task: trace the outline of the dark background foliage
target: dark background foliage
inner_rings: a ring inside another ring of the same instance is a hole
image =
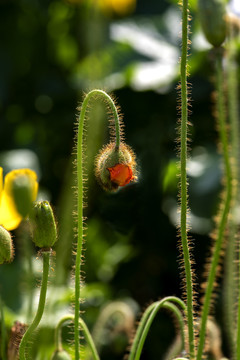
[[[179,74],[180,40],[180,13],[176,3],[168,1],[137,1],[136,10],[122,16],[112,13],[104,14],[86,1],[0,0],[0,27],[1,31],[0,54],[0,125],[1,163],[6,174],[12,167],[30,166],[38,171],[40,182],[40,197],[49,199],[53,205],[59,222],[59,240],[56,249],[56,286],[70,287],[71,251],[73,217],[72,213],[73,191],[72,165],[77,108],[82,99],[83,93],[95,87],[103,88],[113,93],[124,115],[126,142],[136,151],[140,175],[138,182],[113,195],[104,193],[93,176],[93,163],[95,154],[108,139],[104,109],[98,104],[92,109],[86,139],[88,160],[87,167],[89,174],[87,220],[88,225],[84,268],[86,285],[85,317],[91,329],[101,307],[110,301],[122,299],[130,304],[135,311],[142,311],[148,303],[167,295],[182,295],[179,267],[178,232],[175,225],[177,221],[177,173],[176,162],[178,153],[177,136],[177,106]],[[192,42],[190,65],[191,101],[191,161],[189,165],[189,199],[191,211],[191,236],[193,240],[197,284],[201,283],[203,266],[210,246],[209,232],[214,228],[212,218],[216,212],[221,181],[221,169],[217,146],[218,137],[212,113],[212,72],[211,55],[206,44],[202,46],[195,35],[200,35],[196,13],[196,4],[192,0]],[[16,313],[21,312],[24,290],[19,279],[15,275],[22,263],[22,247],[18,239],[20,230],[16,234],[16,258],[13,264],[1,270],[1,286],[5,303]],[[160,359],[174,338],[174,327],[168,314],[163,313],[157,319],[147,340],[142,359]],[[102,350],[102,359],[119,359],[123,357],[126,339],[105,340]],[[135,35],[129,30],[129,41],[116,32],[119,26],[135,29]],[[168,78],[163,79],[168,65],[173,67]],[[6,286],[11,276],[16,286]],[[140,72],[139,65],[148,66]],[[222,300],[220,292],[218,305]]]

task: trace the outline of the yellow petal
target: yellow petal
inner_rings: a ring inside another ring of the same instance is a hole
[[[0,197],[2,192],[3,186],[3,169],[4,168],[0,167]]]
[[[0,202],[0,225],[4,226],[8,230],[12,230],[18,227],[23,217],[17,212],[15,204],[12,195],[12,184],[14,180],[18,176],[27,176],[30,180],[32,191],[32,201],[35,201],[37,196],[38,186],[37,180],[37,176],[35,172],[29,169],[18,169],[10,172],[5,176],[5,180],[2,195]]]
[[[11,197],[10,197],[3,191],[0,204],[0,225],[1,225],[7,230],[13,230],[17,228],[22,220],[22,216],[17,213],[14,203]]]

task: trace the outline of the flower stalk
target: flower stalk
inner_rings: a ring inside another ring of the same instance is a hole
[[[51,251],[42,251],[43,261],[43,270],[42,281],[39,300],[38,307],[36,314],[32,323],[24,334],[20,344],[19,351],[19,359],[22,360],[26,360],[27,358],[25,352],[25,351],[27,344],[31,337],[33,333],[36,329],[40,322],[44,311],[46,299],[47,287],[49,271],[49,263],[50,259]]]
[[[193,289],[192,270],[187,231],[187,216],[188,202],[187,195],[188,191],[187,186],[187,172],[186,168],[187,162],[187,141],[188,119],[188,98],[187,75],[188,38],[188,33],[189,29],[188,20],[188,0],[183,0],[182,5],[182,43],[181,66],[181,120],[180,137],[181,141],[180,160],[180,198],[181,216],[180,225],[181,241],[183,254],[185,274],[185,278],[187,301],[187,318],[188,330],[189,352],[190,359],[195,359],[195,350],[194,327],[193,304]]]
[[[142,317],[135,336],[133,342],[128,360],[139,360],[141,355],[142,349],[148,333],[151,325],[159,310],[164,307],[170,309],[174,313],[178,320],[180,325],[181,334],[182,342],[182,349],[185,343],[184,328],[184,322],[181,313],[176,305],[180,306],[185,313],[186,311],[186,307],[183,301],[178,298],[173,296],[169,296],[159,301],[155,302],[148,307],[145,311]]]
[[[232,195],[232,171],[230,161],[228,145],[228,140],[226,128],[226,117],[224,100],[223,79],[222,56],[222,49],[216,49],[216,80],[217,100],[216,104],[217,116],[219,124],[220,142],[222,147],[223,157],[226,179],[226,191],[223,205],[221,209],[219,225],[218,226],[216,240],[207,281],[206,291],[204,301],[201,318],[198,347],[197,360],[202,360],[204,345],[205,341],[206,327],[214,285],[222,247],[226,228]]]
[[[75,354],[75,360],[79,360],[80,342],[79,338],[80,308],[80,279],[82,254],[83,236],[83,157],[83,135],[84,123],[86,119],[86,112],[90,100],[98,97],[102,97],[110,109],[114,119],[114,137],[115,135],[114,143],[110,143],[109,146],[104,149],[98,159],[100,170],[99,168],[95,173],[100,174],[101,182],[104,188],[113,191],[117,190],[119,186],[123,186],[122,182],[123,180],[124,185],[135,178],[131,175],[128,182],[124,181],[129,174],[125,174],[127,169],[123,165],[129,166],[128,161],[125,165],[125,154],[126,146],[122,149],[123,144],[121,141],[121,130],[120,121],[117,109],[111,97],[104,91],[96,89],[89,92],[86,96],[82,104],[78,125],[77,148],[77,180],[78,198],[77,202],[78,224],[77,228],[78,232],[77,248],[75,264],[75,316],[74,320]],[[114,172],[114,182],[110,177],[110,167]],[[122,165],[121,169],[116,169],[116,165]],[[132,154],[129,155],[132,161]]]

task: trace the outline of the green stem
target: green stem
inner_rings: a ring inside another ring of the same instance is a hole
[[[81,329],[82,328],[84,335],[84,337],[89,346],[92,353],[93,357],[94,360],[100,360],[100,358],[97,352],[97,350],[95,346],[94,342],[90,333],[87,326],[83,320],[84,319],[79,319]]]
[[[165,302],[167,303],[164,303],[163,307],[172,311],[175,315],[178,321],[179,328],[180,332],[181,340],[181,346],[180,350],[182,353],[185,349],[185,324],[184,319],[182,313],[177,306],[170,302]],[[176,356],[180,353],[175,351],[175,355],[173,356]],[[173,352],[172,354],[174,354]]]
[[[66,315],[60,319],[55,330],[55,344],[57,352],[62,350],[62,327],[65,322],[69,321],[73,321],[74,319],[74,315],[70,314],[68,315]]]
[[[33,306],[34,286],[34,280],[33,267],[32,260],[31,241],[30,243],[29,238],[26,234],[25,237],[23,234],[24,242],[24,255],[25,255],[28,268],[27,267],[27,272],[28,292],[28,301],[27,318],[27,322],[30,322],[32,319]]]
[[[187,173],[186,169],[187,159],[187,135],[188,113],[188,106],[187,71],[188,40],[188,0],[183,0],[182,11],[182,45],[181,68],[181,141],[180,164],[180,171],[181,169],[180,179],[181,189],[180,187],[181,209],[181,239],[184,262],[187,302],[187,316],[188,332],[189,350],[190,360],[195,358],[194,322],[193,311],[193,289],[192,272],[190,255],[188,243],[187,228],[187,209],[188,205],[187,194]]]
[[[47,285],[48,281],[49,267],[50,251],[44,251],[46,252],[42,252],[43,258],[43,271],[41,288],[40,293],[39,302],[37,312],[34,319],[32,323],[24,334],[20,344],[19,351],[19,359],[22,360],[26,360],[25,354],[25,350],[27,343],[35,330],[40,322],[43,314],[46,300]]]
[[[212,293],[213,291],[215,279],[224,237],[224,235],[229,213],[232,194],[232,178],[228,147],[228,141],[226,129],[225,109],[224,102],[223,80],[222,57],[218,52],[216,60],[216,77],[217,99],[216,108],[217,106],[217,113],[219,124],[220,138],[223,154],[226,179],[226,192],[224,201],[220,216],[219,226],[217,232],[216,241],[207,282],[207,286],[205,296],[202,312],[198,347],[197,360],[202,360],[202,357],[205,339],[206,329],[206,325],[210,307]]]
[[[238,84],[237,80],[238,76],[235,56],[236,58],[236,50],[234,40],[231,35],[232,30],[230,25],[229,33],[230,31],[230,37],[227,48],[227,63],[228,99],[228,108],[230,128],[231,158],[232,156],[232,175],[233,179],[232,186],[232,193],[231,216],[229,220],[229,234],[228,245],[226,249],[225,274],[225,286],[226,318],[228,339],[234,360],[236,357],[236,348],[235,333],[236,327],[231,324],[235,324],[235,306],[238,288],[240,289],[233,274],[237,273],[236,256],[238,247],[237,244],[238,224],[236,220],[236,212],[239,202],[239,128],[238,105]],[[240,334],[240,297],[239,299],[239,312],[237,328],[239,328],[238,333],[238,338]],[[240,354],[240,338],[238,343],[238,357]]]
[[[6,331],[4,315],[4,305],[2,300],[0,297],[0,303],[1,321],[1,358],[2,360],[6,360]]]
[[[77,175],[78,197],[78,237],[76,258],[75,269],[75,313],[74,328],[75,350],[75,360],[79,360],[80,341],[79,338],[79,325],[80,303],[80,282],[81,260],[82,254],[83,232],[83,132],[84,122],[86,118],[86,112],[89,101],[92,97],[101,96],[105,99],[110,107],[114,117],[115,123],[115,127],[116,137],[115,141],[116,147],[120,147],[120,122],[117,110],[115,105],[112,99],[108,94],[101,90],[93,90],[87,94],[83,102],[79,119],[78,131],[77,154]]]
[[[140,357],[145,340],[148,333],[151,325],[154,319],[160,308],[167,304],[168,307],[173,302],[180,306],[181,306],[184,311],[186,310],[186,306],[185,305],[179,298],[175,297],[167,297],[163,299],[150,305],[145,311],[143,315],[137,330],[131,349],[128,360],[136,360],[140,358]],[[183,344],[184,342],[184,332],[183,330],[182,336]],[[175,312],[178,318],[179,313]],[[180,320],[180,325],[182,324],[182,320]],[[180,326],[181,328],[182,330],[182,326]]]

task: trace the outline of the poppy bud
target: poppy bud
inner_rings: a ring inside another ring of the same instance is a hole
[[[135,155],[129,146],[121,142],[119,147],[116,147],[115,143],[111,142],[101,150],[99,154],[96,159],[96,164],[95,173],[98,180],[102,187],[107,191],[113,192],[126,185],[132,182],[137,180],[137,175],[136,166]]]
[[[2,264],[5,262],[9,262],[12,260],[13,256],[13,250],[12,239],[10,234],[4,227],[0,226],[0,264]]]
[[[50,360],[71,360],[71,357],[70,356],[66,351],[62,350],[57,350],[53,355],[52,359]]]
[[[227,32],[226,13],[226,9],[224,0],[199,0],[198,3],[199,11],[199,15],[202,28],[205,35],[210,44],[218,48],[224,42]]]
[[[57,239],[57,233],[56,224],[53,213],[52,209],[48,201],[39,201],[34,204],[30,213],[29,217],[31,225],[33,236],[33,241],[37,247],[41,248],[45,248],[47,249],[53,246]]]

